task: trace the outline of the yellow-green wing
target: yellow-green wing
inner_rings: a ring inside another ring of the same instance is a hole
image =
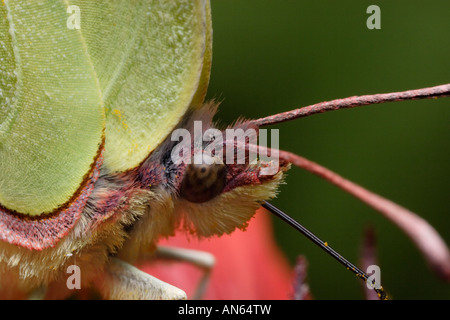
[[[201,100],[209,75],[210,63],[206,63],[203,69],[205,59],[211,59],[204,55],[211,43],[206,44],[207,28],[210,28],[209,3],[200,0],[138,1],[110,0],[106,1],[70,1],[81,8],[81,31],[84,37],[99,80],[105,106],[107,124],[106,129],[105,167],[112,172],[122,172],[138,166],[168,135],[183,116],[191,104],[198,88],[199,92],[196,104]],[[202,89],[199,89],[200,78],[202,78]]]
[[[203,103],[206,96],[207,90],[209,84],[211,68],[212,60],[212,38],[213,34],[212,29],[212,24],[210,3],[208,0],[206,3],[206,18],[205,49],[203,59],[203,65],[198,87],[196,92],[193,98],[191,105],[194,108],[202,106]]]
[[[211,29],[209,1],[125,1],[121,0],[87,1],[4,1],[0,8],[0,56],[1,60],[0,71],[0,203],[4,208],[33,216],[51,212],[67,203],[80,187],[92,167],[105,136],[105,164],[109,171],[121,172],[136,167],[165,139],[190,106],[200,104],[204,97],[208,83],[211,58]],[[77,14],[79,24],[75,29],[71,18]]]
[[[101,144],[104,126],[104,116],[100,88],[82,36],[77,30],[67,28],[67,4],[60,1],[4,1],[0,6],[0,202],[1,206],[10,210],[33,216],[51,212],[66,203],[80,187],[86,174],[90,172]]]

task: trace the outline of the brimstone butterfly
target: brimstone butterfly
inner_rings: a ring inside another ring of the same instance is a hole
[[[33,3],[6,1],[2,7],[1,38],[2,76],[1,135],[0,202],[2,206],[0,219],[1,263],[5,265],[5,276],[16,281],[18,292],[26,293],[54,282],[72,265],[81,266],[83,285],[91,282],[101,274],[106,274],[102,285],[104,297],[127,297],[146,298],[181,298],[182,292],[168,289],[159,295],[157,282],[154,292],[130,291],[130,283],[119,280],[125,275],[130,279],[140,274],[127,264],[148,251],[159,237],[171,235],[178,226],[201,236],[229,233],[236,228],[245,226],[260,202],[273,197],[288,163],[283,160],[276,174],[259,176],[260,167],[231,165],[214,170],[206,169],[210,176],[202,178],[204,168],[186,165],[175,165],[169,155],[174,144],[169,135],[176,128],[191,128],[193,120],[202,120],[205,125],[210,125],[216,108],[211,104],[202,105],[209,77],[212,33],[208,1],[146,2],[136,4],[120,1],[94,2],[85,1]],[[70,28],[67,21],[73,13],[70,9],[73,5],[80,9],[80,27]],[[211,175],[223,179],[212,189],[204,188]],[[197,198],[194,186],[206,193],[206,197]],[[246,128],[259,126],[241,121],[237,126]]]

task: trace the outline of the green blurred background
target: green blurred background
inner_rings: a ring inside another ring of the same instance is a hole
[[[323,101],[355,95],[396,91],[432,86],[450,82],[450,1],[366,1],[212,0],[214,43],[212,75],[208,97],[223,101],[217,119],[229,124],[238,117],[256,118]],[[450,244],[449,194],[450,154],[450,98],[445,99],[394,103],[327,113],[276,126],[280,131],[280,148],[302,155],[412,210],[428,220]],[[450,287],[432,274],[413,243],[395,226],[388,222],[373,210],[330,184],[298,168],[293,168],[274,203],[313,231],[351,261],[357,262],[364,227],[371,225],[375,227],[382,284],[395,299],[450,299]],[[315,299],[362,299],[361,283],[349,272],[300,235],[274,218],[276,237],[292,265],[301,253],[309,260],[309,283]],[[381,8],[381,30],[368,30],[366,8],[374,3]]]

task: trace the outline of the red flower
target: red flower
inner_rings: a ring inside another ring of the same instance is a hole
[[[277,246],[274,239],[271,222],[267,212],[260,209],[250,222],[246,231],[237,230],[230,235],[200,240],[188,237],[182,233],[160,242],[159,245],[177,247],[205,251],[214,255],[216,262],[211,272],[210,278],[203,299],[252,299],[256,300],[275,299],[292,299],[293,295],[292,291],[293,271],[286,258]],[[139,266],[142,270],[166,282],[185,290],[188,297],[192,297],[204,271],[197,267],[185,262],[158,260]]]

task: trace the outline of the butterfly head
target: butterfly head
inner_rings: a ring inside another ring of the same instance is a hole
[[[289,164],[276,158],[276,150],[272,150],[272,154],[267,154],[268,148],[259,142],[260,132],[257,127],[249,125],[244,121],[240,121],[225,129],[217,129],[212,118],[216,111],[216,105],[208,104],[201,108],[191,113],[182,125],[174,131],[161,150],[167,181],[166,185],[172,188],[175,200],[176,214],[183,227],[200,236],[220,235],[226,233],[230,233],[237,228],[245,228],[261,202],[274,197],[285,172],[289,168]],[[261,150],[265,151],[264,158],[260,156]],[[266,135],[263,140],[267,142]]]

